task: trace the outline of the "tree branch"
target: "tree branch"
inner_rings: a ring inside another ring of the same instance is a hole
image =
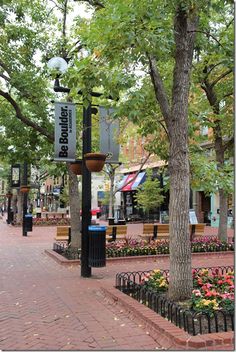
[[[207,72],[206,71],[206,77],[218,66],[222,64],[224,62],[218,62],[217,64],[209,66],[205,66],[205,68]],[[204,71],[203,69],[203,73],[205,73]]]
[[[229,140],[225,143],[223,147],[224,151],[226,151],[228,149],[233,148],[234,144],[234,137],[231,137],[230,140]]]
[[[100,1],[96,0],[75,0],[73,1],[86,2],[90,4],[90,5],[97,8],[98,9],[105,8],[105,7]]]
[[[0,61],[0,65],[8,74],[10,77],[10,71],[6,64],[1,60]]]
[[[170,114],[170,109],[167,95],[164,86],[163,82],[157,67],[156,59],[152,56],[148,54],[147,55],[149,61],[150,71],[151,78],[154,86],[154,88],[156,97],[160,105],[161,111],[166,123],[167,125],[169,120]]]
[[[218,77],[212,82],[210,84],[211,88],[212,87],[216,84],[222,79],[228,75],[228,74],[232,73],[232,69],[229,69],[229,70],[225,72]]]
[[[224,95],[223,98],[225,98],[229,96],[233,96],[234,92],[232,92],[234,91],[230,92]]]
[[[0,73],[0,77],[1,77],[5,80],[9,82],[10,82],[10,78],[5,75],[2,73]]]
[[[0,96],[1,96],[7,100],[12,106],[14,109],[16,113],[16,117],[21,121],[27,126],[32,128],[40,133],[40,134],[45,136],[50,143],[53,143],[54,141],[54,136],[47,132],[48,131],[37,124],[31,121],[26,117],[23,115],[19,106],[16,101],[12,98],[10,94],[1,90],[0,91]]]
[[[208,32],[203,31],[199,30],[190,30],[192,31],[188,31],[186,32],[191,33],[195,32],[198,33],[202,33],[210,37],[215,40],[218,44],[220,46],[223,48],[224,48],[222,44],[218,41],[218,39],[213,36],[213,35]]]

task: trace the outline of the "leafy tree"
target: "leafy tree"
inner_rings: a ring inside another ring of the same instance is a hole
[[[158,207],[162,204],[164,200],[164,196],[160,193],[162,193],[162,189],[160,187],[160,183],[158,179],[157,178],[153,179],[151,170],[147,169],[146,174],[146,179],[144,183],[137,188],[137,192],[135,196],[136,199],[139,207],[140,205],[144,210],[144,211],[149,213],[149,211]]]
[[[189,169],[188,146],[188,101],[191,71],[195,38],[198,26],[200,10],[205,8],[205,1],[182,1],[162,2],[158,0],[137,2],[132,0],[124,1],[107,0],[94,15],[90,23],[80,23],[80,28],[77,32],[81,39],[81,43],[87,46],[91,54],[87,60],[86,70],[84,69],[85,61],[76,61],[77,77],[75,71],[71,70],[71,81],[79,76],[77,80],[81,83],[82,87],[86,86],[81,78],[85,79],[86,75],[82,73],[88,73],[87,85],[103,86],[105,92],[115,96],[121,95],[120,104],[125,100],[124,90],[128,93],[133,90],[138,91],[142,82],[134,75],[134,68],[140,66],[149,77],[149,84],[161,115],[169,139],[168,160],[170,175],[170,283],[168,293],[171,299],[182,300],[190,297],[192,289],[191,260],[191,254],[189,230]],[[168,63],[171,76],[167,76],[163,69],[163,62]]]
[[[53,2],[53,6],[47,0],[41,1],[35,0],[30,2],[21,0],[16,2],[11,1],[4,1],[0,11],[0,21],[1,35],[0,51],[1,55],[0,64],[0,97],[2,112],[0,119],[3,126],[1,147],[0,154],[10,163],[18,161],[35,162],[35,159],[42,158],[48,162],[52,155],[52,146],[54,141],[52,112],[50,108],[51,104],[50,100],[54,97],[49,87],[48,72],[45,68],[45,62],[56,53],[65,55],[66,23],[66,17],[69,10],[67,0],[63,1]],[[68,169],[70,184],[71,218],[72,238],[71,245],[78,248],[80,244],[78,192],[77,176]],[[58,36],[63,33],[63,45],[58,48]],[[57,165],[58,170],[62,173],[65,166]],[[59,11],[63,14],[62,21],[58,21]]]
[[[215,175],[215,191],[218,190],[219,194],[219,202],[220,212],[218,233],[218,237],[222,240],[227,240],[227,199],[232,189],[233,180],[231,167],[228,162],[233,153],[233,145],[234,141],[233,128],[233,63],[234,11],[231,1],[214,1],[207,11],[199,29],[201,36],[197,42],[196,58],[194,64],[194,81],[197,85],[193,88],[194,98],[194,112],[198,126],[209,127],[213,134],[209,137],[212,144],[212,148],[214,149],[215,167],[213,167],[212,180]],[[205,165],[206,173],[206,181],[209,165]],[[228,180],[231,175],[231,181]],[[199,115],[198,119],[195,115]],[[210,185],[208,189],[212,189]]]

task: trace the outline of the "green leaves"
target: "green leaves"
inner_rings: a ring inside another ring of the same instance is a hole
[[[206,155],[200,154],[195,154],[191,160],[191,167],[192,177],[191,184],[193,189],[201,189],[207,194],[213,193],[217,193],[219,189],[223,189],[226,194],[229,194],[233,192],[233,180],[234,176],[233,167],[229,162],[225,162],[224,166],[220,168],[217,168],[217,164],[214,160],[210,161]]]
[[[147,177],[145,181],[142,185],[138,187],[137,192],[135,196],[136,201],[137,199],[138,206],[142,207],[145,211],[148,211],[157,207],[161,205],[164,199],[164,197],[161,193],[162,191],[160,187],[160,183],[158,179],[154,179],[153,180],[152,175],[150,170],[147,170],[146,175],[147,173]]]

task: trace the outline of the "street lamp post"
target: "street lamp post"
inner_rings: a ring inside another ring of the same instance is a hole
[[[82,139],[83,145],[82,150],[83,154],[82,159],[82,227],[81,256],[81,277],[91,277],[91,268],[88,264],[89,244],[88,228],[91,223],[91,173],[87,168],[85,164],[84,154],[91,152],[91,103],[89,103],[88,107],[83,106],[83,135]],[[62,73],[66,71],[67,65],[66,61],[61,58],[52,58],[48,64],[49,68],[58,69],[58,71]],[[70,89],[65,87],[61,87],[59,82],[59,78],[56,78],[54,84],[54,92],[69,93]],[[81,90],[77,93],[82,95]],[[101,96],[98,92],[96,96]]]
[[[6,221],[8,225],[9,224],[11,223],[13,219],[11,217],[11,201],[12,195],[9,191],[6,196],[8,200],[7,209],[7,217]]]
[[[90,102],[87,108],[83,107],[83,146],[82,151],[83,149],[82,166],[82,240],[81,263],[81,277],[91,277],[91,267],[89,267],[88,263],[89,247],[89,243],[88,228],[91,223],[91,172],[86,168],[84,156],[87,153],[91,152],[91,104]]]
[[[88,228],[91,223],[91,172],[86,168],[85,162],[84,155],[91,152],[91,121],[92,105],[90,101],[87,107],[83,103],[83,135],[82,139],[83,145],[82,150],[83,154],[82,159],[82,230],[81,253],[81,277],[91,277],[91,268],[88,264],[89,250],[89,241]],[[48,67],[51,69],[57,69],[60,73],[64,73],[67,68],[67,62],[63,59],[58,57],[56,58],[52,58],[48,63]],[[59,78],[57,77],[54,83],[54,92],[69,93],[71,88],[62,87],[59,82]],[[104,94],[96,92],[91,92],[91,97],[100,97]],[[83,96],[83,92],[79,90],[77,93]],[[112,99],[110,96],[107,98]]]
[[[22,234],[23,236],[27,236],[26,223],[26,219],[25,215],[27,214],[27,210],[28,194],[26,191],[24,194],[23,192],[23,211],[22,228]],[[23,171],[23,184],[26,185],[27,185],[27,179],[28,167],[27,162],[24,162]]]

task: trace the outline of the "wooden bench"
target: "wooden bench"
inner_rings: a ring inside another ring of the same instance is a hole
[[[169,237],[169,224],[143,224],[143,233],[139,236],[143,239],[148,239],[146,240],[155,239],[168,239]],[[190,233],[191,239],[192,240],[194,236],[200,236],[204,235],[205,224],[200,223],[202,224],[191,224],[189,225],[190,229]]]
[[[45,217],[47,219],[55,218],[53,219],[57,218],[64,218],[67,214],[64,212],[41,212],[41,216],[44,218]]]
[[[57,226],[57,228],[56,237],[54,239],[58,242],[68,242],[69,244],[70,240],[70,228],[71,230],[70,226]]]
[[[169,238],[169,224],[143,224],[143,233],[139,236],[143,239],[145,239],[150,240],[151,238],[156,239],[164,239]]]
[[[121,240],[125,240],[126,239],[127,231],[127,225],[109,225],[111,226],[107,226],[106,233],[106,240],[109,241]]]
[[[205,225],[207,224],[203,223],[200,223],[196,224],[191,224],[190,226],[190,230],[191,238],[192,240],[194,236],[203,236],[205,231]]]

